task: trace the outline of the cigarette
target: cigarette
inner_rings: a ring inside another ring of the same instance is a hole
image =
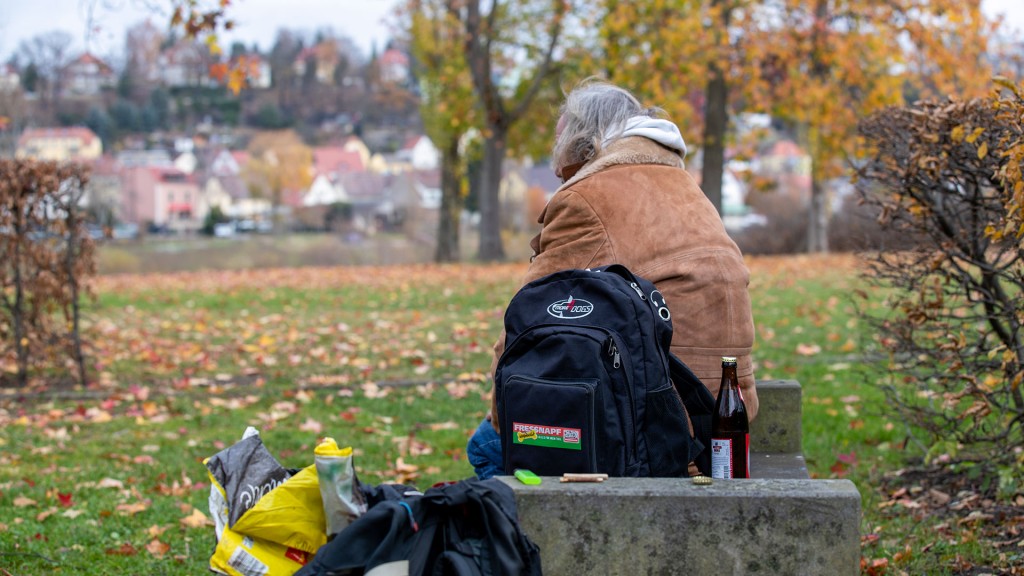
[[[560,482],[566,483],[567,482],[603,482],[608,478],[608,474],[604,473],[566,473],[560,478]]]

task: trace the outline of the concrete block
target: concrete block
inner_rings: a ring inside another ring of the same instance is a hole
[[[802,392],[799,382],[791,380],[760,380],[756,382],[759,404],[758,415],[751,424],[750,434],[751,452],[772,453],[802,453]]]
[[[560,483],[557,477],[544,477],[541,486],[525,486],[511,477],[501,477],[515,491],[521,525],[528,536],[540,546],[544,573],[563,575],[581,574],[636,575],[754,575],[758,574],[855,575],[859,572],[860,544],[860,494],[849,480],[715,480],[711,486],[696,486],[689,479],[611,478],[602,483]]]
[[[750,472],[751,478],[760,479],[808,479],[809,475],[803,455],[799,453],[763,453],[751,452],[750,457]]]

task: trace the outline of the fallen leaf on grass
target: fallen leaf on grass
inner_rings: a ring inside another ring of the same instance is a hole
[[[199,509],[193,508],[190,515],[180,519],[179,522],[182,526],[189,528],[198,528],[210,525],[212,525],[212,523],[208,517],[201,511]]]
[[[5,532],[8,530],[8,526],[4,523],[0,523],[0,532]]]
[[[66,508],[73,506],[72,497],[72,493],[62,493],[58,492],[57,497],[60,505]]]
[[[31,499],[24,496],[17,496],[13,501],[13,505],[16,507],[25,507],[38,505],[36,501]]]
[[[108,488],[123,489],[124,485],[122,481],[108,477],[101,480],[97,485],[98,488]]]
[[[382,388],[375,383],[369,382],[361,386],[365,397],[369,399],[385,398],[388,394],[388,389]]]
[[[106,555],[119,556],[133,556],[138,552],[132,544],[126,542],[117,548],[109,548],[105,550]]]
[[[149,501],[140,501],[129,504],[120,504],[115,507],[116,510],[122,513],[122,515],[133,516],[141,512],[148,510],[150,504]]]
[[[348,422],[352,422],[356,420],[356,415],[362,410],[358,407],[351,407],[340,413],[340,417],[344,420]]]
[[[151,526],[146,530],[146,535],[152,538],[157,538],[164,533],[167,529],[167,527],[163,527],[155,524]]]
[[[61,516],[71,519],[78,517],[80,515],[84,514],[84,511],[72,509],[70,509],[61,514]]]
[[[861,574],[872,576],[880,576],[886,573],[888,566],[888,558],[880,558],[869,560],[863,557],[861,559]]]
[[[299,431],[308,432],[319,435],[323,429],[323,425],[319,422],[311,418],[307,418],[299,427]]]
[[[37,522],[43,522],[45,519],[54,514],[58,511],[57,507],[51,507],[46,510],[37,514],[36,519]]]
[[[951,499],[951,495],[933,488],[928,491],[928,499],[933,506],[943,506],[949,503]]]
[[[154,539],[146,545],[146,550],[155,557],[162,558],[166,553],[170,551],[170,545],[161,541],[158,539]]]
[[[796,348],[796,353],[800,355],[807,356],[811,356],[821,353],[821,347],[816,344],[806,345],[808,344],[799,343]]]

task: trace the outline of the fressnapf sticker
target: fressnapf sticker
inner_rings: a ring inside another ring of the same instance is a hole
[[[512,440],[514,444],[574,450],[582,450],[582,432],[580,428],[575,428],[513,422],[512,431]]]

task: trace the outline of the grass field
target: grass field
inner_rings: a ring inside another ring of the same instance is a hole
[[[425,488],[438,481],[465,478],[473,473],[463,454],[466,440],[486,409],[491,344],[501,327],[502,312],[526,267],[522,266],[410,266],[307,268],[99,277],[94,288],[98,298],[89,311],[88,340],[97,378],[87,389],[34,388],[0,395],[0,575],[53,574],[196,574],[206,572],[214,534],[205,517],[209,486],[202,460],[238,439],[247,425],[260,428],[265,443],[286,467],[306,467],[318,437],[331,436],[356,448],[355,463],[362,481],[370,483],[397,481]],[[853,256],[750,258],[757,330],[757,377],[797,379],[804,387],[804,448],[813,476],[851,478],[863,494],[865,572],[956,573],[966,567],[990,566],[994,574],[1021,561],[1021,550],[994,549],[979,538],[979,522],[958,523],[915,513],[914,500],[896,499],[886,477],[916,455],[902,423],[881,416],[882,395],[872,384],[888,375],[868,330],[856,315],[854,296],[861,287]],[[861,304],[881,311],[881,298],[872,296]]]

